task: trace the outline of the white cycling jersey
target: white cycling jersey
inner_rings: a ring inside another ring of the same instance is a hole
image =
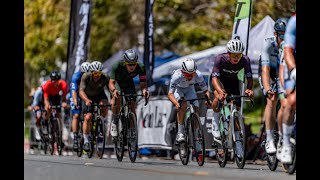
[[[193,78],[192,80],[188,81],[185,78],[182,73],[181,69],[176,69],[178,70],[175,70],[171,78],[169,90],[169,92],[173,93],[176,89],[177,87],[182,88],[186,88],[190,87],[194,88],[194,84],[198,83],[200,87],[203,91],[205,91],[207,90],[207,86],[205,82],[204,78],[200,71],[196,70],[196,74]]]
[[[194,86],[194,84],[198,83],[202,91],[206,91],[208,88],[203,76],[200,71],[196,70],[196,74],[194,76],[192,80],[188,81],[186,79],[183,75],[181,69],[176,69],[178,70],[175,70],[171,78],[169,89],[170,94],[171,93],[174,93],[175,98],[178,100],[182,98],[183,97],[186,99],[193,99],[197,98],[196,92]],[[199,106],[198,101],[193,102],[194,107],[195,106]]]

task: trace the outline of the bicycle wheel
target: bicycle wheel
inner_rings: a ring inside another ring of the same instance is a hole
[[[83,152],[83,146],[84,142],[83,135],[83,131],[82,127],[83,129],[82,123],[83,123],[80,119],[78,123],[79,124],[78,137],[77,135],[78,141],[78,145],[77,156],[80,157],[82,156]]]
[[[95,137],[96,137],[95,135],[95,131],[92,127],[90,133],[89,131],[89,135],[88,139],[89,137],[90,146],[89,151],[87,153],[88,158],[91,158],[93,156],[94,148],[95,142],[96,144]],[[95,123],[97,122],[93,122],[91,123]]]
[[[294,173],[296,170],[296,140],[293,136],[290,140],[291,145],[292,149],[292,156],[293,154],[292,158],[293,158],[292,164],[283,164],[282,162],[282,167],[284,168],[286,173],[290,174],[294,174]]]
[[[124,139],[126,134],[125,131],[126,127],[124,123],[122,115],[121,115],[117,125],[118,134],[114,142],[115,144],[115,150],[116,156],[118,161],[122,161],[124,153],[124,143],[125,145]]]
[[[41,119],[40,122],[40,127],[41,141],[41,145],[45,155],[46,153],[47,155],[49,143],[48,134],[44,134],[42,128],[43,130],[43,125],[46,129],[48,126],[46,124],[48,123],[42,124],[44,123],[43,121],[45,120]],[[46,132],[48,133],[48,129]]]
[[[205,159],[205,143],[203,130],[201,125],[199,116],[197,113],[193,113],[190,117],[191,117],[191,126],[192,132],[191,132],[193,139],[193,147],[194,155],[199,166],[203,166]]]
[[[105,145],[105,129],[104,124],[100,118],[98,121],[97,119],[96,135],[96,151],[99,158],[102,159],[104,153]],[[99,147],[100,143],[102,143],[102,146]]]
[[[58,118],[57,117],[55,121],[57,122],[56,125],[57,123],[56,134],[56,141],[58,153],[60,155],[62,155],[63,144],[62,139],[62,123],[60,119]]]
[[[223,168],[224,167],[226,166],[228,154],[228,147],[227,149],[226,144],[228,140],[228,135],[227,137],[224,131],[224,118],[223,116],[220,116],[219,125],[220,132],[224,132],[222,133],[221,134],[221,144],[216,142],[215,141],[216,147],[215,145],[216,158],[218,161],[219,166]],[[230,127],[229,125],[229,132],[231,132]],[[220,130],[222,130],[223,128],[223,131]]]
[[[136,121],[137,123],[136,116],[133,112],[129,112],[128,117],[128,132],[127,136],[128,144],[128,151],[129,157],[131,162],[134,163],[136,159],[138,151],[138,137],[137,126]]]
[[[190,121],[190,119],[189,118],[185,120],[185,141],[178,143],[177,142],[178,152],[179,156],[181,161],[183,165],[187,165],[189,161],[190,150],[189,147],[189,138],[188,133],[189,135],[189,129],[192,129],[188,127],[190,126],[189,119]]]
[[[275,171],[278,165],[278,159],[276,157],[276,153],[272,154],[270,154],[266,153],[267,164],[269,168],[271,171]],[[278,133],[277,128],[274,132],[274,141],[277,142],[278,142]]]
[[[53,155],[54,151],[55,137],[55,123],[51,118],[47,124],[48,125],[47,129],[48,127],[48,142],[49,144],[48,143],[49,150],[51,155]]]
[[[240,135],[240,139],[239,139],[235,141],[240,141],[242,145],[243,153],[242,157],[236,154],[236,142],[233,142],[233,149],[235,153],[235,160],[238,167],[238,168],[242,169],[244,167],[246,159],[245,157],[246,155],[246,140],[245,127],[243,119],[238,113],[234,113],[234,121],[235,129],[237,126],[237,130],[238,130]]]

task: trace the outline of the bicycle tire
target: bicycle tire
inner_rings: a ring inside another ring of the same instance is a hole
[[[177,142],[178,152],[179,156],[182,164],[185,165],[187,165],[189,161],[190,150],[189,147],[189,129],[192,129],[190,128],[189,128],[191,124],[189,122],[190,119],[188,117],[185,121],[184,125],[185,129],[185,141],[178,143]],[[185,153],[181,153],[184,151],[185,151]]]
[[[53,131],[54,127],[54,125],[52,120],[50,117],[48,124],[47,122],[48,128],[47,126],[48,130],[48,143],[49,143],[48,145],[50,153],[50,155],[53,155],[54,151],[55,137],[55,131]]]
[[[58,154],[60,157],[62,154],[63,145],[61,144],[63,143],[62,140],[62,123],[59,118],[56,118],[57,125],[58,129],[56,129],[56,142],[57,146]]]
[[[82,127],[83,129],[82,123],[84,123],[80,120],[78,121],[79,127],[79,129],[77,137],[78,139],[78,145],[77,156],[80,157],[82,156],[83,152],[83,146],[84,142],[83,135],[83,131]]]
[[[192,137],[194,155],[199,166],[203,166],[203,165],[205,161],[205,157],[206,153],[205,148],[205,143],[203,129],[201,125],[199,116],[197,113],[193,113],[190,115],[191,119],[192,135],[193,139]],[[194,127],[197,126],[199,129],[197,134],[196,135]],[[197,147],[197,142],[199,142],[200,146]],[[197,148],[201,148],[200,150]],[[195,125],[196,123],[197,125]]]
[[[115,144],[115,151],[117,159],[120,163],[122,161],[124,153],[124,144],[125,144],[124,140],[126,133],[125,134],[126,125],[123,120],[123,115],[120,115],[120,119],[118,120],[117,129],[118,134],[114,142]]]
[[[237,156],[236,153],[235,154],[235,159],[237,166],[239,169],[243,169],[245,164],[246,158],[246,140],[245,127],[244,123],[243,118],[239,118],[240,116],[237,111],[236,113],[235,111],[234,116],[234,124],[235,126],[237,121],[238,122],[240,126],[240,135],[242,143],[243,152],[243,156],[242,158]],[[235,151],[236,149],[235,144],[237,143],[233,142],[233,146],[234,152],[237,152]]]
[[[128,146],[128,150],[129,158],[132,163],[134,163],[136,159],[138,151],[138,140],[137,125],[137,121],[136,116],[133,112],[129,112],[128,117],[128,130],[127,137],[128,141],[127,142]]]
[[[291,144],[293,157],[292,157],[293,159],[292,164],[283,164],[282,162],[282,166],[286,173],[290,174],[291,175],[292,173],[293,175],[296,170],[296,141],[294,137],[292,137],[294,140],[294,144],[291,140],[290,142]]]
[[[270,154],[266,153],[266,157],[267,163],[268,166],[271,171],[275,171],[278,165],[278,160],[276,156],[276,153],[272,154]],[[274,134],[274,141],[277,142],[278,142],[278,131],[279,130],[275,129]],[[276,126],[277,128],[277,123]]]
[[[45,125],[45,127],[46,129],[47,127],[48,126],[42,123],[40,123],[40,127],[41,139],[41,144],[45,155],[46,154],[48,153],[48,145],[49,141],[48,138],[48,134],[44,135],[46,134],[43,134],[42,129],[42,127]],[[41,118],[40,122],[41,122],[45,121]]]
[[[92,127],[91,130],[89,134],[89,137],[90,141],[89,139],[90,144],[89,151],[87,153],[88,158],[92,158],[94,151],[95,139],[95,135],[94,130]],[[96,122],[91,122],[92,124]]]
[[[103,142],[102,148],[99,148],[97,143],[96,145],[96,152],[99,158],[102,159],[104,153],[105,147],[105,129],[103,121],[100,118],[97,122],[96,133],[97,137],[96,135],[96,142],[98,142],[98,136],[100,132],[102,135],[102,144]]]
[[[216,158],[220,167],[222,168],[226,166],[228,154],[228,147],[227,149],[226,144],[228,140],[228,135],[227,137],[225,133],[224,130],[222,134],[221,132],[221,139],[222,145],[216,142],[215,150],[216,154]],[[219,125],[219,129],[224,129],[224,115],[220,116]],[[223,151],[224,152],[220,154],[219,151],[219,149]],[[231,132],[230,127],[229,125],[229,132]]]

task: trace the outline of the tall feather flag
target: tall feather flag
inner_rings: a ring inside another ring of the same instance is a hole
[[[152,73],[153,75],[154,63],[154,51],[153,32],[153,8],[154,0],[146,0],[145,9],[145,25],[144,48],[144,57],[143,61],[145,66],[147,77],[147,82],[148,86],[151,86],[153,84]]]
[[[67,56],[68,60],[66,74],[66,83],[70,84],[72,76],[75,72],[80,70],[80,66],[83,62],[87,61],[87,57],[89,41],[90,31],[90,24],[91,4],[91,0],[71,0],[71,5],[69,30],[68,49]]]
[[[245,48],[245,55],[247,55],[248,51],[249,34],[251,26],[251,20],[252,4],[252,0],[237,0],[234,22],[232,37],[232,39],[237,38],[241,40],[244,44]],[[238,74],[238,79],[243,82],[242,83],[241,88],[241,92],[242,96],[244,94],[245,82],[244,69],[242,69]],[[243,111],[243,98],[241,101],[241,108],[240,112],[242,113]]]

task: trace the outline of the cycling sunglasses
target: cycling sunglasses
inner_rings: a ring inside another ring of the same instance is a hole
[[[99,76],[103,73],[99,71],[100,72],[92,72],[93,76]]]
[[[137,63],[128,63],[126,62],[125,64],[131,67],[133,67],[137,65]]]
[[[194,73],[192,73],[182,72],[185,77],[189,78],[193,77]]]
[[[230,53],[230,57],[233,58],[240,58],[244,55],[241,53]]]

